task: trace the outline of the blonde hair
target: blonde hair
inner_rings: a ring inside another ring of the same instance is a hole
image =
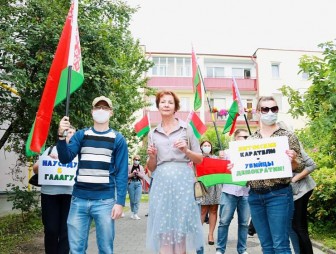
[[[261,102],[266,101],[274,101],[276,104],[277,106],[277,102],[273,96],[261,96],[258,101],[256,109],[258,110],[256,111],[260,111],[260,106]]]

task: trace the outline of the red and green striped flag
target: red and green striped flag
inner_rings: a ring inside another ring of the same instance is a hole
[[[236,81],[234,77],[233,78],[232,88],[233,94],[233,102],[229,110],[228,114],[228,118],[225,125],[223,132],[223,134],[229,133],[230,137],[234,132],[237,118],[241,112],[242,114],[243,112],[243,108],[241,100],[240,95]]]
[[[231,172],[227,169],[227,165],[231,162],[228,160],[224,160],[205,157],[201,163],[196,165],[196,172],[198,180],[202,182],[207,187],[212,186],[218,184],[230,184],[242,186],[246,186],[246,181],[233,182]]]
[[[189,122],[192,128],[195,135],[198,139],[206,132],[207,128],[206,126],[201,120],[196,113],[197,112],[192,111],[189,118],[190,120],[190,122]]]
[[[150,127],[148,114],[146,114],[140,121],[136,123],[134,127],[138,137],[141,138],[143,136],[147,135],[150,130]]]
[[[201,90],[202,88],[200,75],[198,67],[196,55],[193,49],[192,50],[192,69],[193,77],[192,75],[193,85],[193,89],[195,94],[194,97],[194,111],[198,110],[201,107],[202,103],[202,92]]]
[[[78,9],[78,0],[73,0],[59,41],[53,61],[51,65],[45,86],[35,120],[26,143],[26,155],[31,156],[40,153],[47,139],[52,117],[53,109],[67,97],[67,91],[68,67],[71,66],[71,80],[70,93],[72,93],[80,87],[84,80],[83,70],[81,58],[81,51],[77,21]]]

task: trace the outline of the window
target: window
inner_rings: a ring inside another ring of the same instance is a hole
[[[186,58],[178,57],[180,58],[170,57],[153,57],[153,61],[154,65],[152,68],[152,75],[155,76],[168,76],[172,77],[177,76],[183,76],[190,77],[191,75],[191,58]]]
[[[190,111],[190,98],[188,97],[180,97],[180,111]]]
[[[215,78],[219,78],[224,77],[224,67],[207,67],[206,69],[207,73],[207,77]]]
[[[279,68],[279,64],[273,64],[271,65],[272,71],[272,78],[279,78],[280,76]]]
[[[232,76],[238,78],[242,78],[247,79],[251,78],[251,69],[245,68],[232,68]]]
[[[212,108],[214,108],[214,107],[218,109],[218,110],[225,109],[226,109],[226,102],[225,98],[212,98],[211,100],[210,98],[210,103]]]
[[[191,59],[189,58],[176,58],[176,76],[186,76],[190,77],[191,75]]]

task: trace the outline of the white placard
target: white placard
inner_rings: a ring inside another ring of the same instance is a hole
[[[39,174],[38,179],[38,183],[42,185],[53,185],[72,186],[74,183],[74,179],[76,175],[76,172],[78,164],[78,156],[71,162],[66,164],[62,164],[58,159],[54,159],[48,155],[49,148],[39,157],[39,168],[38,170]]]
[[[290,160],[285,151],[289,149],[288,140],[288,136],[280,136],[282,137],[277,137],[239,141],[233,141],[229,143],[229,149],[230,159],[234,166],[232,170],[232,177],[233,181],[242,181],[266,179],[281,178],[292,177],[292,169]]]

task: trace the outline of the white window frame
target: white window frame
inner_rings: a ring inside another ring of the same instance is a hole
[[[271,66],[272,78],[277,79],[281,78],[280,77],[280,63],[271,63]]]

